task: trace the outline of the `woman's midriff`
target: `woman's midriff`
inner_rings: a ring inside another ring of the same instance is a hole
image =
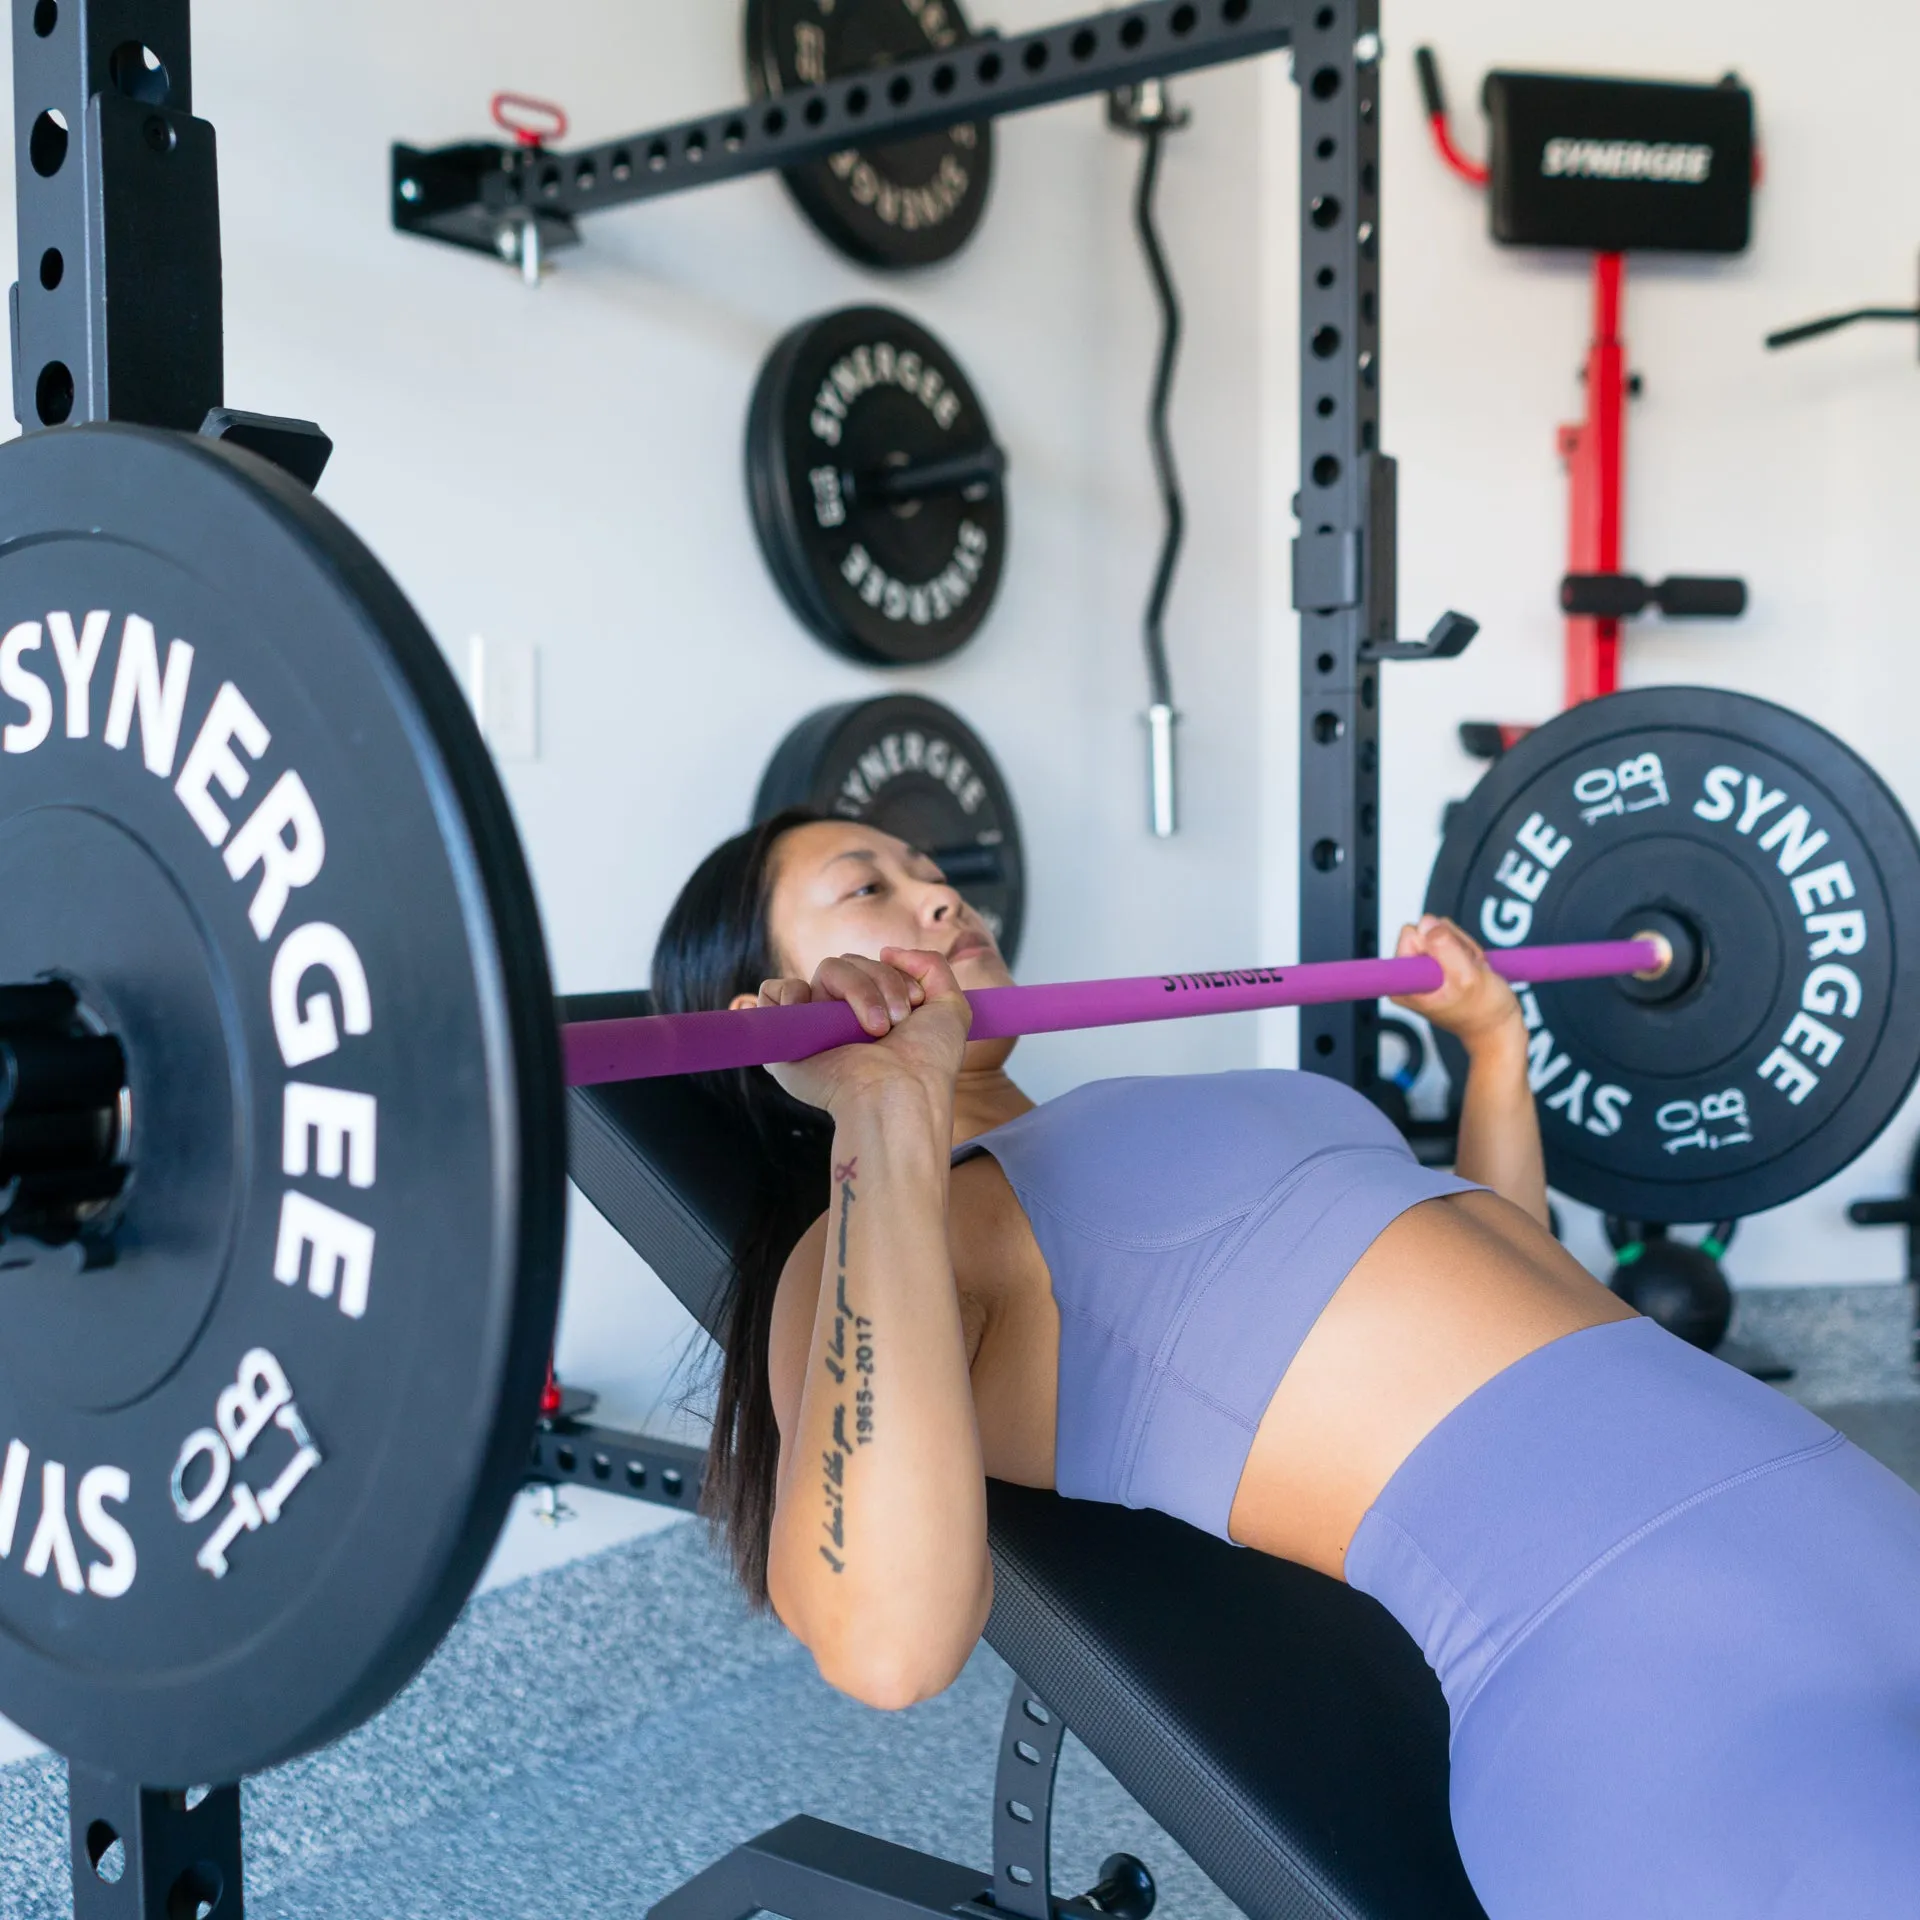
[[[1567,1333],[1633,1315],[1525,1213],[1489,1192],[1424,1201],[1396,1218],[1375,1240],[1339,1287],[1296,1354],[1259,1424],[1231,1509],[1230,1531],[1236,1542],[1342,1577],[1347,1547],[1360,1522],[1400,1465],[1446,1416],[1501,1371]]]
[[[1525,1213],[1489,1192],[1425,1201],[1397,1217],[1375,1240],[1337,1289],[1294,1358],[1260,1421],[1231,1511],[1231,1536],[1243,1544],[1342,1577],[1345,1551],[1362,1518],[1401,1464],[1447,1415],[1502,1370],[1566,1333],[1633,1315]],[[1046,1263],[1021,1204],[995,1161],[983,1156],[955,1169],[951,1200],[952,1242],[986,1469],[991,1477],[1037,1487],[1053,1486],[1061,1327]]]

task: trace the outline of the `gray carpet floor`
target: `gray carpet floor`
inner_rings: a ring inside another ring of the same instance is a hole
[[[875,1714],[826,1688],[803,1651],[774,1623],[750,1617],[698,1526],[684,1525],[480,1597],[421,1676],[384,1714],[333,1748],[246,1783],[247,1914],[259,1920],[639,1920],[651,1904],[740,1841],[803,1811],[972,1865],[989,1862],[992,1766],[1012,1676],[984,1647],[945,1696],[901,1715]],[[1167,1913],[1224,1920],[1233,1909],[1083,1749],[1070,1745],[1062,1760],[1056,1822],[1056,1883],[1066,1890],[1092,1884],[1104,1854],[1124,1849],[1151,1862]],[[0,1920],[54,1920],[69,1913],[64,1765],[43,1757],[0,1770]]]
[[[973,1865],[988,1861],[991,1771],[1010,1675],[984,1648],[947,1695],[902,1715],[877,1715],[830,1692],[777,1624],[749,1616],[698,1527],[681,1526],[478,1598],[432,1663],[386,1713],[338,1745],[246,1785],[247,1912],[267,1920],[630,1920],[734,1844],[803,1811]],[[1911,1290],[1886,1286],[1744,1296],[1734,1334],[1795,1361],[1794,1392],[1920,1485],[1920,1384],[1908,1362]],[[1091,1884],[1104,1854],[1125,1849],[1147,1860],[1161,1884],[1161,1912],[1185,1920],[1228,1920],[1230,1905],[1085,1751],[1070,1743],[1062,1764],[1056,1827],[1056,1882],[1065,1889]],[[56,1920],[69,1913],[63,1766],[39,1758],[0,1770],[0,1920]]]

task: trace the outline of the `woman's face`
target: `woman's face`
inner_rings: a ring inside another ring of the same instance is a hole
[[[963,989],[1011,984],[1011,976],[987,927],[926,854],[881,831],[851,822],[807,823],[784,834],[775,850],[769,918],[774,949],[789,977],[812,979],[822,961],[848,953],[875,959],[888,946],[935,951],[946,957]]]

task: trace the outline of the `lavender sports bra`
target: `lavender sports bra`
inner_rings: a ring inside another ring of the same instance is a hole
[[[1284,1071],[1125,1079],[1088,1084],[958,1148],[956,1162],[984,1152],[998,1161],[1027,1214],[1048,1267],[1061,1319],[1055,1485],[1063,1495],[1162,1510],[1226,1538],[1231,1505],[1257,1426],[1291,1360],[1329,1299],[1372,1241],[1397,1215],[1425,1200],[1474,1190],[1470,1182],[1419,1166],[1398,1130],[1361,1094],[1322,1076]]]

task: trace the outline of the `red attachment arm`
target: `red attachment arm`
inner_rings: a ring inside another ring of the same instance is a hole
[[[1416,50],[1416,66],[1430,129],[1437,149],[1442,159],[1451,170],[1474,186],[1485,188],[1490,178],[1489,169],[1460,151],[1453,138],[1436,60],[1431,48],[1423,46]]]
[[[1443,113],[1431,117],[1429,123],[1435,144],[1442,158],[1454,172],[1474,186],[1483,188],[1489,183],[1490,173],[1486,166],[1473,160],[1459,149],[1453,140],[1447,116]]]
[[[491,117],[502,130],[512,134],[522,147],[537,148],[548,142],[565,139],[570,124],[567,114],[557,103],[511,91],[500,91],[493,95],[490,104]]]

